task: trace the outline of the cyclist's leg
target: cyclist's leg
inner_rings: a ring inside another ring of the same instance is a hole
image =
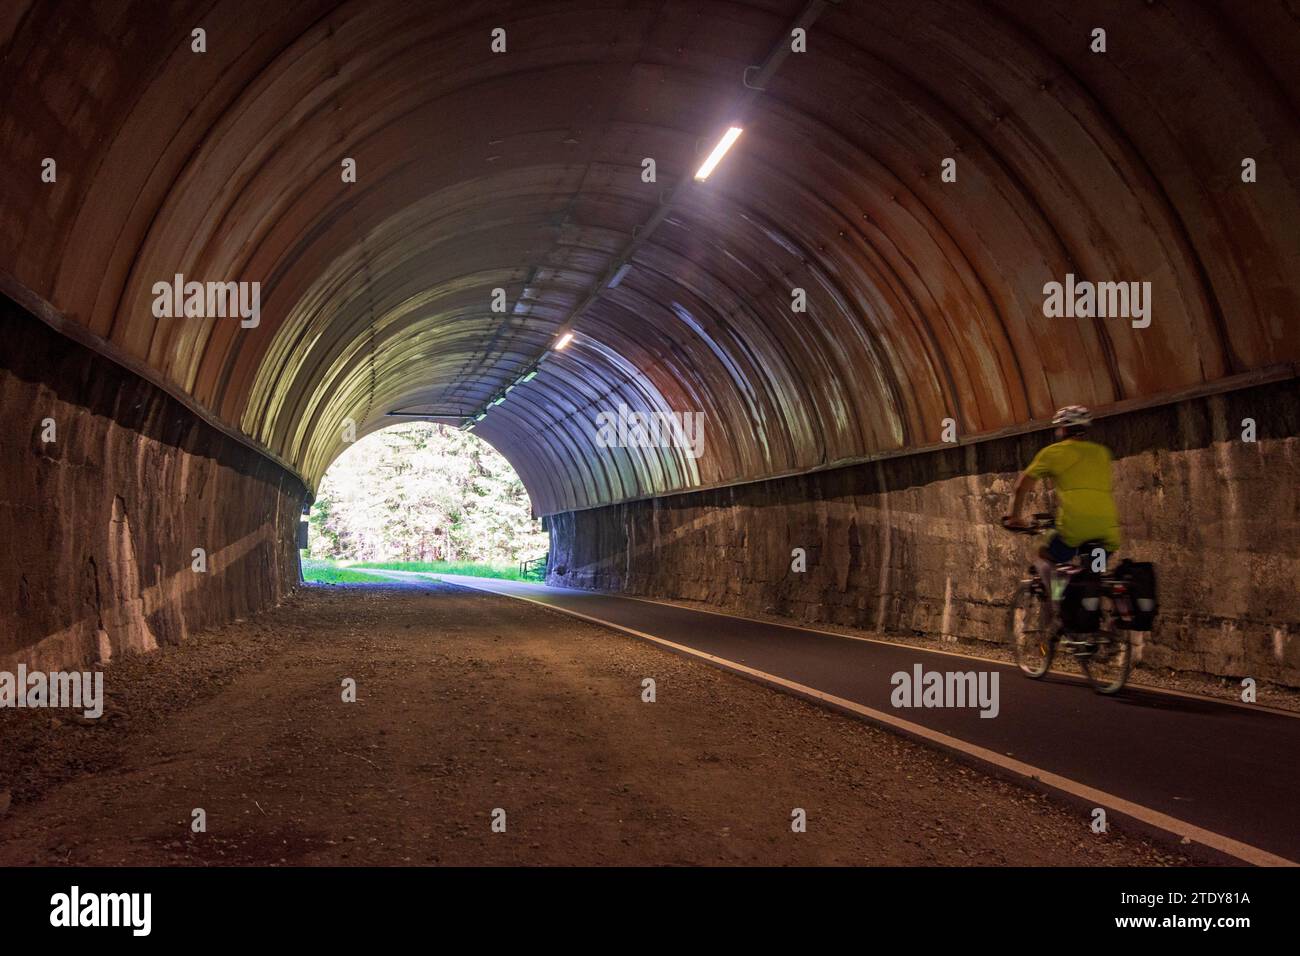
[[[1064,543],[1057,532],[1053,532],[1043,547],[1039,549],[1038,557],[1035,563],[1048,599],[1053,601],[1054,606],[1060,603],[1055,600],[1053,584],[1056,565],[1069,562],[1076,554],[1078,550]]]

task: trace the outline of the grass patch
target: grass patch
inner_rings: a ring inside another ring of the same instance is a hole
[[[333,584],[348,583],[363,583],[370,584],[383,583],[385,579],[381,576],[353,571],[339,566],[336,562],[325,559],[311,559],[303,557],[301,563],[304,582]]]
[[[412,562],[391,561],[387,562],[358,562],[351,567],[384,570],[476,576],[510,580],[526,580],[520,574],[517,565],[493,565],[470,562]],[[527,579],[535,580],[537,576],[531,576]]]

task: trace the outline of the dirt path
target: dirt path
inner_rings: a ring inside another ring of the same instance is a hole
[[[903,739],[625,636],[501,597],[438,584],[419,586],[305,588],[286,607],[107,670],[107,716],[92,723],[40,711],[0,711],[0,805],[9,791],[14,805],[0,816],[0,864],[948,864],[1154,864],[1186,862],[1180,855],[1118,833],[1094,835],[1085,816]],[[807,833],[791,832],[792,808],[807,810]],[[206,811],[207,833],[191,833],[192,809]],[[643,703],[641,681],[655,679],[657,702]],[[341,700],[344,677],[357,682],[356,703]],[[505,809],[506,833],[492,833],[491,814]]]

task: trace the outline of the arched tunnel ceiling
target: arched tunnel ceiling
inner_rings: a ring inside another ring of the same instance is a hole
[[[794,471],[935,441],[948,416],[968,435],[1043,417],[1063,402],[1105,406],[1298,359],[1300,25],[1289,2],[847,0],[827,5],[745,112],[743,137],[706,183],[684,187],[617,287],[603,290],[575,322],[575,339],[476,425],[517,467],[541,513]],[[787,42],[803,0],[548,3],[244,2],[86,4],[10,3],[0,16],[3,178],[0,182],[0,268],[316,480],[340,450],[347,418],[364,434],[408,408],[461,420],[474,414],[533,362],[737,113],[744,70]],[[599,448],[592,419],[622,403],[634,410],[703,411],[706,443],[697,461],[674,449]],[[1094,281],[1152,282],[1152,323],[1043,317],[1043,284],[1069,274]],[[261,282],[261,321],[154,318],[152,286],[179,273],[188,280]],[[1258,183],[1241,182],[1242,158],[1257,160]],[[57,159],[57,182],[40,181],[42,158]],[[1108,31],[1105,54],[1088,48],[1095,27]],[[793,287],[807,290],[807,313],[791,311]],[[493,28],[506,29],[506,53],[489,50]],[[940,179],[943,158],[956,158],[957,182]],[[643,158],[656,159],[657,183],[642,182]],[[357,182],[342,182],[341,161],[356,159]],[[191,51],[193,28],[206,30],[207,52]],[[496,287],[506,289],[507,312],[490,311]]]

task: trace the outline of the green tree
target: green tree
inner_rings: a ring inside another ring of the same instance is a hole
[[[530,500],[517,474],[503,456],[473,434],[423,422],[410,422],[388,428],[360,439],[333,463],[322,480],[309,520],[309,554],[315,558],[364,561],[469,561],[487,563],[511,563],[545,553],[548,541],[537,520],[532,518]]]

